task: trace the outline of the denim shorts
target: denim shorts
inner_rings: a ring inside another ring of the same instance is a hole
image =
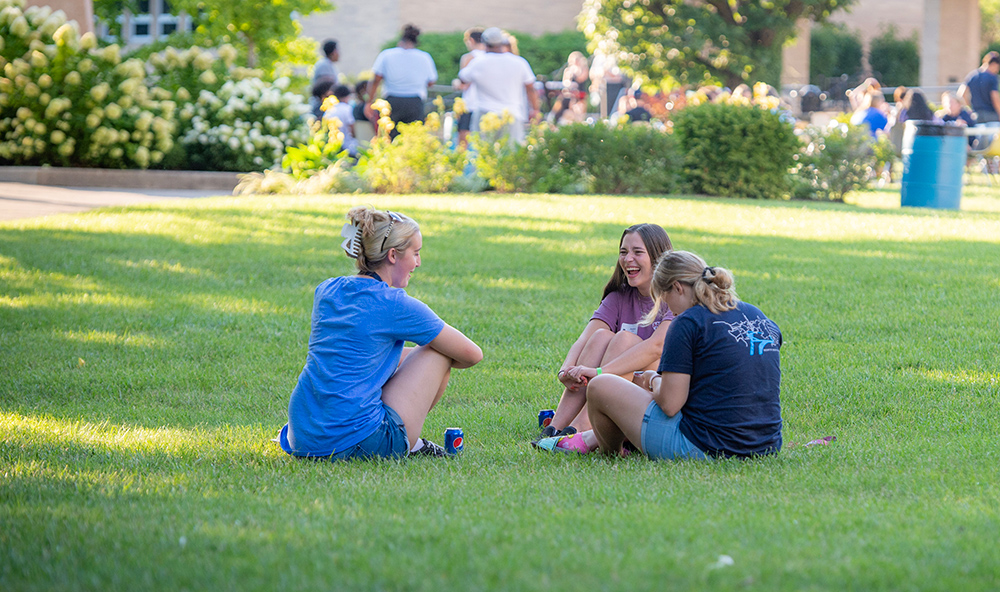
[[[646,455],[655,460],[706,459],[705,453],[687,439],[678,427],[683,413],[679,412],[673,417],[668,417],[654,400],[649,405],[644,415],[641,431],[641,446]]]
[[[398,413],[383,402],[385,416],[380,426],[369,436],[357,444],[344,450],[335,453],[330,457],[331,461],[355,459],[390,458],[403,458],[409,453],[409,445],[405,427]]]

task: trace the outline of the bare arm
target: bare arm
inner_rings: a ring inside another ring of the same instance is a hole
[[[671,322],[666,321],[661,323],[650,337],[629,349],[610,362],[602,366],[602,372],[624,376],[629,373],[645,369],[658,360],[662,355],[665,336]]]
[[[459,331],[446,323],[443,329],[436,338],[428,344],[431,348],[453,360],[452,368],[469,368],[482,360],[483,356],[481,348]]]
[[[971,109],[971,94],[967,85],[963,83],[959,88],[957,92],[957,96],[964,102],[965,106]]]
[[[369,102],[364,105],[363,111],[365,115],[369,120],[376,119],[377,117],[370,104],[379,98],[377,94],[378,89],[383,77],[377,74],[369,81],[367,85]]]
[[[659,375],[659,379],[654,378],[650,380],[653,394],[653,398],[668,417],[673,417],[682,409],[687,400],[689,393],[691,376],[686,374],[667,372]]]
[[[540,114],[540,102],[533,82],[525,85],[526,92],[530,107],[529,117],[533,120]]]

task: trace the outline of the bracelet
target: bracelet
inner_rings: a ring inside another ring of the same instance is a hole
[[[596,370],[596,375],[601,375],[602,373],[602,368],[598,367],[594,370]]]
[[[662,375],[658,374],[657,374],[650,378],[649,383],[649,388],[650,392],[654,392],[653,380],[656,378],[661,378],[661,383],[662,381]]]
[[[558,371],[557,376],[558,377],[562,377],[565,373],[566,375],[566,371],[561,369],[561,370]]]

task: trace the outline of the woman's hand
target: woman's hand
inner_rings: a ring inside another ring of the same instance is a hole
[[[567,373],[573,378],[584,385],[588,383],[590,379],[598,375],[597,369],[580,365],[569,369]]]
[[[651,390],[651,385],[653,378],[660,375],[655,371],[648,371],[638,371],[633,374],[633,383],[647,390]]]
[[[557,376],[559,381],[570,391],[575,391],[586,383],[577,379],[570,374],[569,370],[573,370],[571,369],[561,369]]]

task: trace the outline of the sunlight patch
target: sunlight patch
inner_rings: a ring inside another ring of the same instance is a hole
[[[107,331],[99,331],[95,330],[85,331],[69,331],[56,331],[55,334],[60,337],[67,340],[82,343],[95,343],[111,345],[123,345],[147,348],[151,348],[156,346],[160,343],[155,339],[145,334],[120,334]]]

